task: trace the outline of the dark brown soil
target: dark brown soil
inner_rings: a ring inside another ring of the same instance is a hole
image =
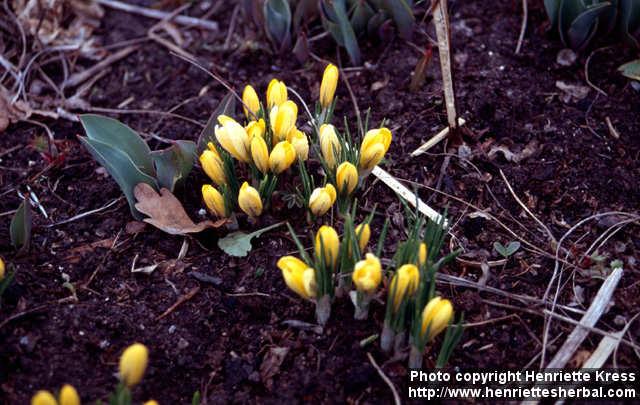
[[[125,199],[98,213],[58,226],[49,225],[102,206],[122,196],[116,184],[100,169],[75,138],[83,132],[78,124],[61,120],[49,123],[66,156],[63,166],[51,168],[31,144],[43,129],[29,124],[16,124],[0,136],[0,229],[8,230],[12,210],[20,203],[16,193],[28,183],[45,207],[50,220],[35,212],[33,243],[28,255],[16,256],[6,231],[0,232],[0,254],[17,269],[16,280],[4,296],[0,322],[0,403],[24,404],[37,389],[56,389],[66,382],[77,387],[85,401],[104,398],[117,381],[114,375],[121,350],[135,340],[147,344],[152,358],[144,382],[133,391],[136,400],[157,399],[162,403],[187,403],[198,389],[209,402],[389,402],[392,394],[366,358],[369,351],[402,393],[406,387],[406,361],[388,361],[376,342],[362,348],[359,341],[380,332],[385,308],[374,303],[370,320],[353,322],[350,302],[337,300],[330,322],[321,335],[283,325],[284,320],[314,321],[313,308],[288,292],[274,263],[282,255],[296,249],[283,227],[256,240],[248,259],[226,257],[215,245],[219,235],[212,231],[186,241],[190,247],[184,259],[175,260],[185,238],[170,236],[148,225],[140,234],[126,231],[131,218]],[[589,76],[608,96],[591,89],[585,99],[564,101],[556,82],[585,85],[584,55],[570,68],[556,64],[559,42],[547,34],[543,10],[533,7],[521,55],[513,55],[521,21],[519,2],[453,1],[451,7],[457,92],[460,113],[469,123],[463,137],[468,148],[453,146],[447,158],[443,144],[416,159],[408,154],[445,125],[438,61],[430,65],[428,82],[417,94],[408,93],[409,77],[421,55],[405,41],[365,45],[366,68],[350,71],[348,78],[361,108],[371,107],[374,125],[386,118],[395,136],[385,168],[395,176],[422,185],[419,195],[433,207],[448,208],[457,238],[466,249],[466,259],[499,259],[492,242],[516,239],[495,222],[476,215],[471,204],[499,218],[508,227],[547,254],[523,249],[504,266],[493,267],[487,285],[515,294],[542,297],[552,276],[554,251],[542,230],[517,204],[500,175],[501,169],[522,201],[559,238],[572,226],[587,216],[608,211],[638,212],[640,197],[640,121],[640,95],[614,69],[634,54],[619,48],[600,51],[591,58]],[[147,42],[99,81],[89,100],[95,106],[114,108],[129,96],[135,99],[125,108],[166,111],[188,98],[196,97],[175,112],[204,123],[226,91],[221,85],[152,42]],[[443,284],[437,288],[452,300],[470,324],[450,363],[455,367],[538,367],[543,324],[542,309],[499,295]],[[315,98],[323,63],[300,65],[288,56],[276,57],[263,50],[222,51],[231,10],[218,15],[222,31],[216,34],[188,31],[189,50],[239,90],[248,81],[263,91],[271,77],[279,77],[309,100]],[[631,225],[614,235],[598,253],[624,261],[625,272],[609,309],[598,325],[603,330],[618,330],[636,314],[640,301],[638,228]],[[587,307],[601,283],[583,274],[592,264],[581,257],[592,242],[617,220],[605,218],[588,223],[564,242],[570,253],[566,260],[581,267],[567,270],[559,304],[574,305],[577,285]],[[171,139],[196,139],[200,128],[184,121],[147,114],[121,114],[115,116],[141,132]],[[99,32],[106,45],[145,35],[153,21],[109,9]],[[369,182],[372,186],[360,200],[368,210],[374,206],[394,220],[385,250],[389,258],[403,231],[397,220],[403,209],[394,194],[381,183]],[[206,177],[195,169],[181,198],[193,219],[201,206],[198,191]],[[309,229],[298,213],[280,204],[258,226],[289,219],[302,235]],[[271,347],[290,348],[276,375],[264,380],[259,371]],[[570,323],[553,322],[547,361],[573,327]],[[453,264],[443,272],[477,281],[482,274],[479,269]],[[632,348],[621,344],[616,356],[618,366],[640,366]],[[345,85],[340,85],[337,116],[352,115],[352,105]],[[514,153],[531,149],[531,155],[514,164],[494,147],[503,146]],[[258,40],[251,24],[239,23],[235,33],[240,39]],[[157,318],[182,296],[199,287],[199,291],[165,318]],[[331,43],[319,41],[315,49],[322,58],[336,60]],[[137,266],[161,263],[150,276],[130,273],[135,257]],[[76,287],[78,300],[74,303],[61,275],[67,274]],[[590,353],[601,338],[592,333],[580,349]],[[221,285],[199,281],[192,271],[221,278]],[[611,135],[604,120],[608,117],[619,132],[619,140]],[[637,323],[626,336],[630,340],[639,340]],[[427,367],[435,363],[435,349],[425,359]],[[423,47],[427,38],[416,33],[415,42]],[[383,219],[380,215],[373,230],[376,236]],[[531,311],[496,306],[495,302]],[[381,89],[371,89],[374,82],[384,83]],[[152,148],[165,145],[151,139]],[[209,91],[197,97],[204,85]]]

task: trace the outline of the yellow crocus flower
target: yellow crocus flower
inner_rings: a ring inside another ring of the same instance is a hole
[[[421,242],[419,247],[418,256],[418,265],[421,267],[426,263],[427,259],[428,249],[426,243],[422,242]]]
[[[285,256],[278,259],[277,266],[282,272],[283,277],[288,287],[297,294],[306,299],[311,299],[315,297],[316,293],[315,274],[315,270],[298,258],[291,256]]]
[[[243,91],[242,98],[243,104],[243,109],[244,113],[247,118],[251,118],[251,113],[256,117],[260,109],[260,102],[257,94],[254,88],[250,85],[246,85]]]
[[[330,226],[325,225],[321,226],[316,234],[315,241],[315,250],[317,258],[323,257],[327,266],[335,268],[337,264],[340,246],[340,242],[338,234],[334,228]]]
[[[57,401],[51,392],[44,390],[40,390],[32,397],[31,401],[31,405],[57,405]]]
[[[326,213],[333,205],[337,197],[335,188],[331,184],[327,184],[325,187],[321,187],[314,189],[310,196],[309,201],[309,207],[312,213],[316,216],[320,216]]]
[[[308,158],[309,150],[309,144],[307,136],[301,131],[294,126],[289,132],[287,139],[292,145],[296,152],[297,158],[305,162]]]
[[[142,405],[159,405],[159,403],[155,400],[150,400],[146,402]]]
[[[252,187],[245,181],[242,185],[239,192],[238,199],[238,203],[241,210],[251,217],[257,217],[261,215],[263,207],[261,199],[259,193],[256,189]]]
[[[369,241],[371,233],[370,225],[367,223],[363,223],[358,225],[355,229],[355,234],[358,239],[358,245],[362,254],[367,245]]]
[[[0,256],[0,281],[2,281],[4,279],[6,271],[6,267],[4,262],[2,258]]]
[[[252,138],[251,145],[251,156],[254,163],[258,170],[264,174],[268,173],[269,167],[269,154],[267,145],[264,139],[260,135]]]
[[[383,128],[369,130],[365,135],[362,142],[360,150],[360,160],[359,165],[360,169],[369,171],[373,169],[382,159],[389,148],[392,138],[391,130],[383,127]]]
[[[393,302],[394,311],[398,310],[403,300],[413,295],[418,286],[419,280],[419,271],[416,265],[410,264],[405,264],[398,269],[391,282],[389,289],[389,297]]]
[[[247,163],[250,161],[250,156],[249,152],[250,144],[250,139],[244,127],[243,127],[233,119],[226,116],[219,116],[218,119],[220,125],[216,125],[215,130],[214,130],[216,138],[222,147],[235,158],[240,161]]]
[[[218,217],[223,218],[227,217],[227,213],[224,196],[215,188],[210,185],[206,184],[203,185],[201,190],[203,198],[205,204],[209,210],[211,212]]]
[[[266,126],[264,119],[261,118],[257,121],[250,121],[245,128],[246,131],[249,138],[252,140],[255,136],[264,137]]]
[[[281,141],[275,145],[269,157],[269,167],[273,173],[278,174],[286,170],[295,162],[296,158],[296,152],[294,148],[290,142],[286,141]]]
[[[285,140],[290,130],[296,125],[298,109],[296,104],[292,101],[288,100],[278,106],[273,107],[270,112],[270,123],[274,136],[274,144],[283,140]]]
[[[270,111],[274,106],[278,106],[286,101],[287,101],[288,97],[286,85],[281,81],[274,78],[270,82],[267,89],[267,107]]]
[[[319,134],[320,148],[324,159],[328,167],[332,169],[336,166],[338,157],[340,156],[341,148],[340,142],[334,126],[330,124],[322,124],[319,129]]]
[[[370,253],[367,253],[365,259],[360,261],[355,265],[353,274],[352,275],[352,279],[355,285],[358,290],[367,294],[370,294],[374,292],[380,283],[382,278],[382,270],[380,260],[374,255]]]
[[[332,103],[335,93],[339,76],[339,72],[337,66],[330,64],[325,68],[320,88],[320,103],[323,109],[325,109]]]
[[[146,370],[148,362],[148,349],[143,344],[135,343],[126,348],[120,358],[119,365],[119,372],[120,378],[124,384],[130,387],[137,385],[142,379]]]
[[[352,163],[348,162],[342,162],[338,167],[336,171],[336,187],[339,193],[344,194],[350,194],[354,191],[358,184],[358,172],[356,167]]]
[[[449,300],[439,297],[435,297],[428,302],[422,313],[421,332],[421,336],[424,338],[428,328],[429,332],[427,337],[427,341],[431,340],[445,329],[451,321],[454,315],[453,305]]]
[[[81,403],[78,393],[74,387],[66,383],[61,389],[59,395],[59,405],[80,405]]]
[[[203,151],[199,158],[200,163],[207,176],[217,184],[222,185],[227,183],[224,167],[224,162],[212,143],[208,143],[208,149]]]

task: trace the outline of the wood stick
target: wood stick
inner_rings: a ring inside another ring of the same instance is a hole
[[[125,57],[138,48],[138,46],[134,45],[122,49],[117,52],[110,55],[86,70],[73,74],[62,84],[61,88],[72,88],[79,85],[98,74],[113,63]]]
[[[115,0],[95,0],[100,4],[118,10],[140,15],[147,17],[161,20],[164,19],[172,13],[142,7],[125,3]],[[217,22],[192,17],[179,15],[171,20],[181,25],[182,25],[204,29],[212,31],[219,31],[219,26]]]
[[[413,157],[423,154],[447,137],[450,131],[450,127],[446,127],[439,132],[431,138],[425,143],[412,152],[411,155]],[[458,118],[457,122],[459,127],[463,125],[467,122],[463,118]]]
[[[421,200],[411,191],[390,174],[378,166],[375,166],[372,171],[374,175],[413,206],[416,207],[416,202],[418,205],[418,210],[423,214],[430,218],[434,222],[439,223],[443,220],[440,214]],[[448,221],[444,220],[443,225],[445,229],[448,225]]]
[[[446,109],[449,126],[452,129],[457,129],[457,117],[454,86],[452,70],[450,36],[449,17],[447,7],[447,0],[439,0],[439,1],[433,12],[437,39],[440,63],[442,75],[444,93]]]
[[[573,330],[557,353],[547,366],[546,369],[562,368],[566,365],[580,345],[590,332],[584,326],[588,328],[594,327],[597,322],[604,312],[611,299],[616,287],[622,276],[623,272],[623,268],[615,268],[603,283],[587,311],[580,320],[580,325]]]

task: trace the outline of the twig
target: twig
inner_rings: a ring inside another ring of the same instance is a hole
[[[431,138],[425,143],[412,152],[411,155],[413,157],[420,155],[426,152],[434,146],[446,138],[450,132],[450,128],[446,127],[439,132]],[[458,118],[458,127],[463,125],[467,122],[462,118]]]
[[[515,52],[515,54],[519,54],[520,52],[526,31],[528,19],[528,1],[526,0],[522,0],[523,15],[522,20],[520,32]]]
[[[62,89],[74,87],[80,84],[94,76],[111,64],[125,57],[138,48],[139,47],[134,45],[122,49],[112,54],[84,71],[73,74],[61,85]]]
[[[118,202],[122,200],[122,196],[99,208],[88,211],[62,221],[52,224],[46,226],[47,228],[51,228],[57,226],[75,221],[77,220],[91,215],[102,211],[109,208]]]
[[[397,391],[394,385],[386,375],[384,372],[378,365],[373,357],[370,352],[367,352],[368,359],[372,365],[376,370],[385,383],[388,385],[392,392],[395,404],[400,405],[401,401]]]
[[[604,312],[609,303],[617,285],[621,278],[623,273],[623,268],[616,268],[603,283],[589,308],[580,321],[580,325],[575,328],[547,366],[548,369],[555,368],[563,368],[571,358],[577,349],[587,336],[589,332],[583,325],[587,327],[593,327]]]
[[[156,19],[163,19],[172,13],[151,9],[129,4],[114,0],[95,0],[100,4],[115,9]],[[205,20],[188,16],[178,16],[173,19],[177,24],[193,27],[214,31],[219,31],[218,22]]]
[[[585,68],[584,66],[585,74],[585,80],[589,86],[595,90],[599,93],[608,98],[608,94],[603,90],[591,82],[589,74],[589,64],[591,59],[593,55],[602,50],[605,50],[611,48],[611,46],[607,46],[609,47],[604,47],[596,49],[592,52],[590,53],[585,62]]]
[[[508,189],[514,198],[530,217],[532,217],[545,231],[552,242],[552,250],[556,247],[558,242],[548,227],[539,219],[535,216],[521,200],[514,191],[512,187],[501,169],[500,168],[499,172]]]
[[[189,300],[199,292],[200,288],[201,287],[197,286],[182,296],[170,307],[164,312],[156,318],[156,322],[157,321],[162,319],[173,312],[179,306],[185,302]]]

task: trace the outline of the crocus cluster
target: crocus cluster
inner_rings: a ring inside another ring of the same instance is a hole
[[[148,349],[143,344],[135,343],[125,349],[120,358],[119,363],[119,374],[120,383],[117,387],[115,392],[110,396],[109,403],[116,405],[131,405],[131,400],[130,389],[139,384],[145,373],[148,363]],[[80,405],[81,401],[77,390],[71,385],[65,384],[60,390],[57,399],[50,391],[42,390],[38,391],[31,399],[31,405]],[[143,405],[158,405],[158,401],[150,400]]]
[[[203,200],[211,213],[220,218],[229,217],[236,206],[250,217],[255,218],[262,214],[264,206],[268,204],[277,181],[277,176],[283,174],[297,161],[304,162],[309,158],[309,142],[306,134],[297,127],[298,107],[294,101],[288,99],[287,86],[281,81],[274,79],[269,83],[266,93],[266,105],[262,104],[255,89],[250,85],[245,86],[242,96],[243,110],[247,124],[243,125],[227,115],[218,115],[214,132],[217,143],[209,142],[208,147],[199,157],[202,168],[215,185],[205,184],[202,188]],[[241,170],[236,170],[235,162],[246,167],[249,180],[244,182],[238,187]]]

